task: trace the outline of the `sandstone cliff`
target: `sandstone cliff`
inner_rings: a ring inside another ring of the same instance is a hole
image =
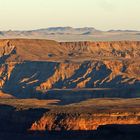
[[[33,123],[30,129],[30,130],[39,131],[43,131],[50,130],[48,131],[54,130],[58,131],[63,130],[96,130],[99,126],[111,124],[127,124],[125,125],[132,124],[140,124],[139,116],[139,112],[137,113],[131,112],[133,113],[128,112],[124,112],[104,113],[106,112],[100,113],[87,113],[89,112],[83,113],[78,113],[74,112],[76,113],[59,113],[45,114],[40,120]]]
[[[105,125],[122,124],[120,125],[139,124],[140,126],[140,107],[139,109],[140,103],[140,99],[92,99],[88,101],[77,104],[73,104],[65,106],[58,106],[50,105],[48,101],[46,100],[41,101],[37,100],[28,99],[1,99],[0,102],[0,122],[1,126],[0,128],[0,132],[15,132],[17,133],[29,131],[50,131],[54,130],[57,131],[63,130],[72,131],[88,130],[89,131],[98,129],[100,126]]]
[[[37,92],[45,92],[50,89],[57,89],[55,88],[65,89],[100,88],[129,88],[139,88],[140,80],[140,42],[132,42],[128,41],[116,42],[71,42],[59,43],[54,41],[46,40],[38,40],[16,39],[11,39],[7,40],[0,40],[0,87],[2,91],[12,94],[19,97],[23,96],[24,97],[33,93],[34,94]]]

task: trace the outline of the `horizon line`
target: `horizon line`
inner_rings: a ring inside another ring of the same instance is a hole
[[[33,31],[45,29],[54,28],[71,28],[75,29],[82,28],[80,29],[87,28],[93,28],[93,29],[106,32],[107,31],[140,31],[139,29],[119,29],[121,28],[117,29],[114,28],[112,29],[113,28],[105,30],[97,29],[96,27],[92,26],[78,26],[80,27],[74,26],[49,26],[47,27],[43,27],[31,29],[10,29],[4,30],[6,29],[0,29],[0,31],[6,32],[7,31]]]

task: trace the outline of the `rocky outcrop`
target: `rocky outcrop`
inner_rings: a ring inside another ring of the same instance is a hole
[[[10,93],[16,96],[21,96],[26,97],[27,95],[34,94],[38,92],[46,92],[47,90],[59,88],[61,89],[65,89],[100,88],[138,88],[140,83],[140,61],[140,42],[132,42],[128,41],[116,42],[67,42],[59,43],[54,41],[46,40],[38,40],[16,39],[10,39],[8,40],[0,40],[0,86],[1,90],[7,93]]]
[[[95,56],[98,57],[117,57],[128,58],[132,58],[139,57],[140,55],[140,42],[130,41],[106,42],[90,42],[84,41],[86,42],[63,42],[59,44],[67,48],[71,54],[77,54],[78,56],[78,53],[81,54],[83,53],[84,54],[95,57]]]
[[[31,108],[30,109],[31,105],[27,105],[28,101],[25,100],[25,102],[20,103],[14,107],[14,103],[13,104],[12,106],[7,104],[14,102],[10,99],[8,103],[6,99],[4,104],[0,104],[0,114],[1,112],[0,120],[1,128],[0,126],[0,131],[3,132],[13,132],[22,133],[28,131],[49,131],[53,130],[58,131],[62,130],[73,131],[88,130],[88,131],[97,129],[101,126],[106,125],[120,124],[122,125],[135,124],[140,125],[140,110],[138,105],[140,101],[132,100],[132,104],[130,108],[127,101],[126,102],[122,104],[123,100],[120,100],[120,104],[124,105],[121,107],[117,107],[115,106],[116,102],[116,99],[111,105],[110,104],[105,102],[103,106],[102,103],[96,103],[97,101],[95,102],[96,106],[95,107],[89,106],[75,106],[77,105],[58,107],[60,106],[50,107],[47,105],[42,108],[38,106],[40,108],[36,108],[37,104],[38,103],[32,101],[32,105],[36,105]],[[16,101],[20,102],[20,99]],[[103,102],[104,100],[100,100]],[[107,101],[109,102],[109,100],[106,100]],[[104,106],[104,108],[101,107]]]
[[[42,92],[46,91],[50,89],[58,88],[63,89],[69,89],[78,88],[76,89],[85,88],[119,88],[123,88],[127,87],[131,88],[135,88],[139,87],[140,76],[139,73],[139,63],[136,62],[127,64],[126,62],[120,61],[113,61],[109,60],[111,61],[90,61],[81,63],[77,63],[43,62],[34,62],[12,63],[8,63],[1,65],[1,77],[0,81],[1,85],[1,89],[5,91],[7,93],[11,93],[16,96],[25,95],[21,93],[29,94],[38,92]]]
[[[0,53],[1,57],[4,56],[9,55],[8,59],[5,60],[15,62],[22,61],[49,61],[47,60],[54,61],[60,61],[73,57],[73,58],[80,57],[83,62],[83,58],[89,57],[93,59],[93,58],[97,57],[99,59],[103,59],[113,57],[113,59],[117,58],[122,59],[120,58],[125,58],[127,59],[140,57],[140,42],[133,41],[103,42],[86,42],[88,41],[82,42],[65,42],[59,43],[54,41],[46,40],[42,40],[18,39],[8,39],[10,40],[4,39],[6,40],[0,40]]]
[[[140,124],[139,116],[140,114],[139,112],[121,112],[117,111],[119,112],[109,113],[75,113],[56,113],[46,114],[39,120],[32,124],[30,130],[38,131],[42,131],[49,130],[49,131],[54,130],[58,131],[61,130],[82,130],[96,130],[99,126],[113,124],[124,124],[128,125],[129,124]]]
[[[138,70],[136,69],[139,69],[139,64],[135,63],[127,65],[127,69],[125,70],[126,64],[125,66],[125,62],[115,61],[89,61],[91,62],[86,62],[79,64],[75,64],[63,63],[59,64],[57,68],[54,72],[54,74],[43,83],[40,85],[40,89],[45,89],[45,90],[53,88],[91,88],[95,87],[99,88],[100,87],[109,88],[113,86],[116,87],[122,87],[125,85],[130,85],[130,86],[137,83],[138,85],[140,79]],[[131,66],[132,67],[134,68],[132,70]],[[135,64],[135,67],[132,66],[134,66]]]

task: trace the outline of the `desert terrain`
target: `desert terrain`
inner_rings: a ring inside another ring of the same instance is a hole
[[[50,139],[54,140],[61,139],[72,139],[75,137],[80,140],[85,139],[112,139],[116,140],[120,139],[136,139],[139,137],[140,119],[139,120],[140,112],[140,47],[140,41],[93,41],[59,42],[51,40],[33,39],[1,39],[0,42],[0,114],[0,136],[2,140],[7,139],[10,137],[16,139]]]
[[[5,38],[10,39],[20,38],[31,39],[46,39],[55,40],[59,42],[66,42],[91,41],[122,41],[126,40],[133,41],[140,41],[140,31],[138,30],[112,30],[114,29],[104,31],[93,27],[85,27],[77,28],[71,27],[67,26],[69,27],[54,27],[44,28],[32,30],[14,30],[0,31],[0,37],[1,39]]]
[[[1,111],[0,120],[1,125],[0,130],[0,136],[2,140],[8,140],[9,138],[17,140],[22,139],[36,140],[38,139],[42,140],[48,139],[55,140],[59,139],[66,140],[66,139],[70,140],[74,140],[75,138],[79,140],[91,140],[96,139],[103,140],[101,139],[118,140],[125,139],[129,140],[133,139],[137,140],[139,137],[140,119],[140,99],[136,98],[130,99],[126,99],[114,98],[116,99],[108,98],[102,98],[98,99],[90,99],[82,102],[66,105],[57,105],[61,101],[53,100],[49,100],[27,99],[0,99],[0,113]]]

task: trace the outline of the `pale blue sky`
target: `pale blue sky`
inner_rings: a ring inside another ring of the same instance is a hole
[[[31,29],[44,28],[52,26],[68,26],[79,27],[92,26],[98,29],[106,30],[113,29],[135,29],[140,30],[140,0],[0,0],[0,30],[6,30],[11,29],[13,30],[18,29],[22,30],[23,29]]]

